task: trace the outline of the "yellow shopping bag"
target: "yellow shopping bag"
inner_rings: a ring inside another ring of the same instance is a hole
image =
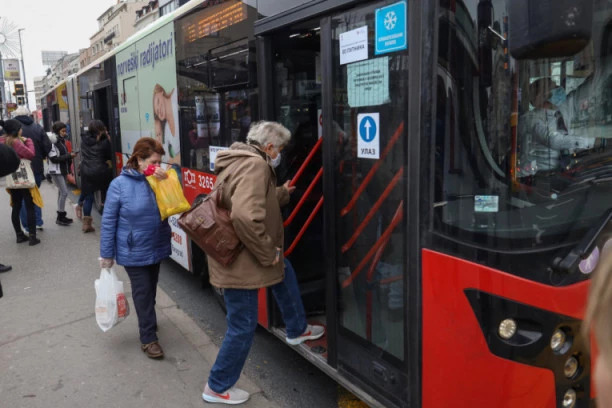
[[[173,168],[167,171],[168,177],[163,180],[159,180],[153,176],[146,176],[147,179],[156,196],[156,199],[162,220],[164,220],[170,216],[184,212],[190,209],[190,205],[184,196],[181,185],[179,181],[177,173]]]

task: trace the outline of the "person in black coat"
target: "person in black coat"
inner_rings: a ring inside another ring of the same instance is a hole
[[[81,192],[76,209],[77,217],[82,218],[83,226],[83,232],[90,232],[95,231],[91,214],[94,198],[94,192],[99,191],[106,192],[112,179],[113,173],[112,166],[108,163],[112,163],[112,149],[107,129],[103,122],[99,120],[92,120],[89,124],[88,131],[83,134],[81,142],[81,162],[80,166],[81,184]]]
[[[43,160],[47,158],[49,152],[52,146],[51,142],[44,129],[31,118],[29,109],[25,106],[21,106],[13,112],[13,118],[22,123],[22,132],[23,136],[32,140],[36,151],[35,157],[31,161],[31,165],[37,186],[40,187],[44,177],[44,167]],[[38,229],[42,229],[43,224],[41,207],[35,206],[36,225]],[[25,209],[25,205],[22,205],[22,209],[20,213],[20,219],[23,226],[27,226],[27,214]]]
[[[65,205],[69,192],[66,179],[72,160],[77,154],[76,152],[69,153],[64,140],[67,134],[66,126],[63,122],[57,121],[52,126],[53,132],[47,133],[52,142],[53,146],[49,154],[49,163],[48,170],[53,182],[58,187],[57,214],[56,224],[63,226],[68,226],[74,221],[66,216]]]
[[[4,144],[0,144],[0,178],[10,174],[14,172],[18,169],[20,163],[20,159],[14,150]],[[0,264],[0,273],[9,271],[13,268],[9,265]],[[0,284],[0,297],[2,297],[2,290]]]

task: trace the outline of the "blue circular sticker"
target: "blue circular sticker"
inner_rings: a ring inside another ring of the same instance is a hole
[[[366,116],[362,118],[362,119],[359,125],[359,130],[360,136],[364,141],[369,143],[376,137],[377,131],[376,123],[371,116]]]

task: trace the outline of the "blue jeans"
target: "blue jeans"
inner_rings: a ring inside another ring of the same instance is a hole
[[[25,200],[22,204],[21,209],[19,213],[19,218],[22,224],[26,230],[28,230],[27,226],[28,224],[27,213],[26,209]],[[36,226],[43,226],[42,213],[41,208],[34,204],[35,222]],[[36,185],[40,188],[43,178],[43,174],[34,174]]]
[[[132,290],[132,296],[138,320],[140,338],[141,344],[148,344],[158,340],[156,332],[157,326],[155,307],[156,292],[160,268],[160,263],[151,265],[134,267],[124,267],[130,279]]]
[[[257,325],[258,309],[258,290],[224,289],[224,296],[227,313],[227,330],[216,360],[209,377],[208,384],[213,392],[222,393],[234,386],[238,380],[253,342]],[[287,337],[292,338],[298,337],[306,330],[307,322],[295,272],[290,262],[285,259],[285,279],[270,288],[280,308],[287,330]]]
[[[81,194],[78,201],[78,204],[83,206],[83,215],[86,216],[91,216],[92,209],[93,207],[94,197],[94,193],[90,193],[85,195]]]

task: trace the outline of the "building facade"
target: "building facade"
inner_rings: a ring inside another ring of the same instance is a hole
[[[156,20],[160,17],[159,8],[159,4],[157,0],[151,0],[136,11],[135,23],[134,24],[135,31],[138,31],[150,24]]]
[[[34,77],[35,96],[36,100],[36,106],[37,110],[41,110],[41,99],[45,91],[46,77],[42,76],[41,76]]]
[[[90,46],[82,50],[79,57],[79,64],[81,68],[85,67],[119,45],[137,31],[135,25],[136,11],[152,3],[147,0],[118,0],[116,4],[110,7],[98,17],[98,29],[90,38]]]

